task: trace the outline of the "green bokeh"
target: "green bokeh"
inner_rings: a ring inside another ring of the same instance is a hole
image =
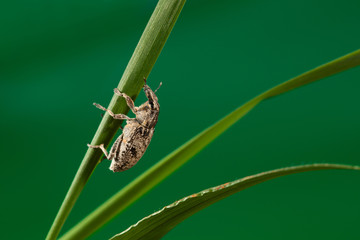
[[[43,239],[49,229],[91,139],[100,121],[101,112],[91,105],[92,101],[107,105],[157,1],[51,1],[38,1],[2,2],[0,8],[1,30],[0,47],[1,145],[2,160],[1,173],[1,239]],[[107,170],[110,162],[104,161],[95,171],[64,226],[67,230],[122,187],[175,148],[249,99],[273,86],[312,68],[359,48],[360,36],[359,28],[359,0],[330,1],[320,0],[288,1],[218,1],[188,0],[174,29],[149,78],[149,84],[156,88],[161,80],[163,85],[158,94],[162,109],[155,136],[145,156],[133,169],[117,175]],[[206,188],[262,171],[299,164],[322,162],[360,164],[360,112],[359,108],[360,68],[356,68],[264,102],[192,160],[156,188],[95,234],[91,239],[106,239],[123,230],[143,217],[178,199]],[[166,239],[275,239],[358,239],[358,226],[360,211],[358,185],[360,178],[358,171],[330,171],[306,173],[280,178],[252,188],[222,201],[191,217],[169,233]],[[146,101],[142,93],[136,103]]]

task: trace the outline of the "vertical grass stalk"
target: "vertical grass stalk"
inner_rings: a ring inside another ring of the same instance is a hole
[[[125,92],[135,100],[141,89],[144,83],[143,78],[148,76],[158,57],[178,17],[186,0],[159,0],[159,1],[149,21],[131,58],[119,83],[118,88],[121,92]],[[54,221],[46,238],[48,240],[53,240],[57,238],[64,223],[84,187],[100,160],[102,153],[99,149],[88,149],[69,189]],[[96,145],[103,143],[107,147],[119,128],[121,122],[113,119],[106,113],[96,132],[91,144]],[[108,108],[117,113],[127,113],[129,110],[124,100],[114,94]],[[78,234],[76,239],[84,238],[88,235],[86,229]]]

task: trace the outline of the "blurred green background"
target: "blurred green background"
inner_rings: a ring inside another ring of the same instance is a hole
[[[51,225],[76,171],[101,119],[101,111],[92,106],[92,101],[107,105],[148,20],[156,4],[155,0],[119,1],[47,1],[4,1],[0,3],[1,35],[0,41],[1,151],[1,239],[43,239]],[[175,148],[249,99],[275,85],[326,62],[358,49],[360,40],[359,23],[359,0],[249,1],[224,0],[220,1],[193,0],[187,2],[173,31],[149,78],[149,85],[156,88],[161,80],[163,85],[158,94],[162,109],[156,133],[146,154],[134,168],[121,174],[115,174],[108,170],[109,162],[105,161],[96,169],[63,228],[63,233],[133,179]],[[359,164],[360,111],[359,106],[360,68],[356,68],[267,101],[259,106],[168,179],[95,234],[89,239],[106,239],[123,230],[143,217],[178,199],[206,188],[252,174],[281,167],[318,162]],[[335,170],[305,173],[281,178],[254,187],[215,204],[185,221],[168,234],[164,239],[275,239],[359,239],[360,201],[359,172]],[[138,106],[145,98],[142,92],[136,102]]]

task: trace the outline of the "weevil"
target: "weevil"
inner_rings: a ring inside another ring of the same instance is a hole
[[[106,112],[115,119],[127,121],[122,133],[116,140],[108,153],[103,144],[97,145],[95,146],[88,144],[88,147],[93,148],[100,148],[107,159],[112,161],[110,167],[113,172],[121,172],[129,169],[135,165],[144,154],[152,138],[158,119],[160,107],[157,96],[155,94],[162,84],[161,82],[159,86],[154,92],[147,84],[145,77],[144,79],[145,83],[143,89],[148,100],[138,107],[135,106],[133,100],[127,95],[121,92],[116,88],[114,89],[114,93],[119,96],[125,98],[127,104],[131,111],[135,114],[136,118],[131,118],[124,114],[115,114],[110,110],[96,103],[93,104],[98,108]]]

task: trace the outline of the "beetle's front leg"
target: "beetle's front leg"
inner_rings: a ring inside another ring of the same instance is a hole
[[[119,91],[119,89],[115,88],[114,91],[115,94],[124,98],[125,98],[126,102],[128,106],[135,115],[137,111],[137,110],[132,99],[126,94]]]
[[[114,114],[111,110],[107,109],[104,107],[96,103],[94,103],[95,106],[100,109],[109,113],[109,115],[115,119],[122,120],[130,120],[133,119],[124,114]]]

